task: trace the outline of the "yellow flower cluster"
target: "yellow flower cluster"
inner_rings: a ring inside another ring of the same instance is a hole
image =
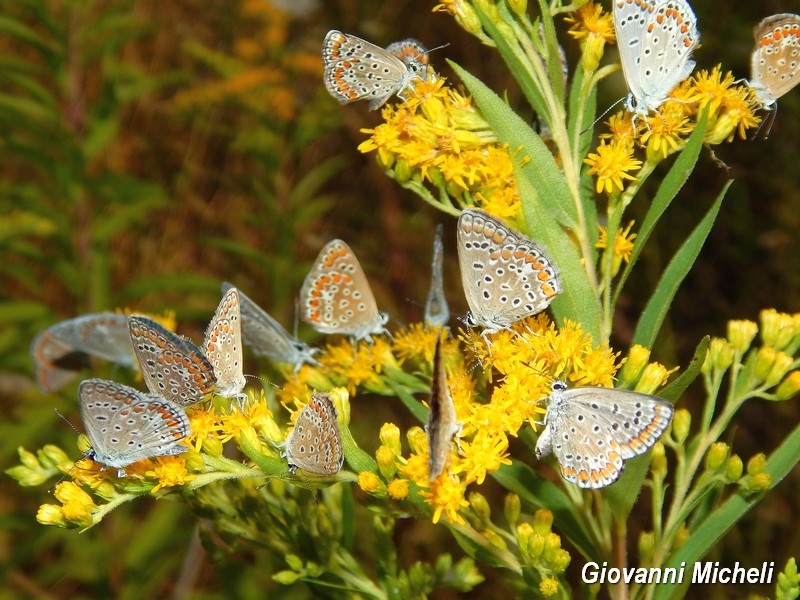
[[[635,181],[630,173],[641,168],[642,162],[634,157],[637,146],[645,149],[646,159],[649,164],[656,164],[671,154],[682,149],[704,111],[708,110],[708,125],[704,138],[704,143],[713,144],[731,141],[737,134],[744,139],[747,130],[758,125],[761,119],[755,115],[758,105],[750,88],[743,84],[737,86],[731,72],[723,74],[719,65],[710,71],[702,71],[678,85],[658,111],[644,119],[634,120],[634,116],[622,111],[614,115],[607,122],[609,133],[601,134],[601,142],[594,153],[590,153],[584,161],[590,167],[588,173],[596,176],[597,192],[618,193],[624,189],[625,181]]]
[[[379,164],[399,182],[417,192],[430,203],[455,215],[461,210],[452,205],[452,199],[461,207],[478,206],[499,217],[516,218],[520,203],[514,173],[514,159],[506,146],[499,144],[495,135],[473,104],[471,98],[445,85],[445,80],[431,73],[427,79],[414,81],[406,93],[408,98],[404,103],[387,105],[382,112],[384,122],[373,129],[363,129],[370,137],[358,147],[364,153],[375,151]]]
[[[431,508],[433,521],[438,523],[443,514],[450,523],[465,523],[461,511],[469,505],[466,496],[469,484],[481,485],[489,474],[510,463],[509,442],[528,423],[537,424],[542,421],[545,409],[542,401],[548,396],[553,379],[564,378],[577,385],[611,385],[617,368],[616,355],[606,346],[593,347],[591,337],[575,323],[567,320],[562,330],[557,330],[545,315],[539,315],[517,323],[512,331],[501,331],[491,337],[491,347],[477,331],[463,332],[460,340],[450,339],[444,345],[444,358],[448,376],[448,383],[462,431],[449,460],[449,468],[435,480],[429,481],[429,460],[427,435],[419,426],[412,427],[406,435],[411,451],[406,457],[401,452],[398,427],[388,423],[381,432],[382,443],[375,455],[379,473],[361,472],[358,479],[360,487],[368,493],[402,499],[415,489]],[[428,365],[438,330],[414,326],[398,334],[391,346],[398,363],[411,360]],[[326,377],[339,377],[326,367]],[[473,361],[480,365],[480,369],[468,367]],[[308,379],[301,369],[297,379]],[[357,354],[361,355],[366,350],[362,344]],[[325,362],[324,352],[319,361]]]

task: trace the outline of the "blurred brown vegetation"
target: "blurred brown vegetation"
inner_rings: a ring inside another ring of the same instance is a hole
[[[54,398],[35,390],[28,348],[34,333],[58,320],[91,311],[124,307],[146,311],[176,310],[181,332],[198,338],[218,299],[220,281],[232,281],[290,328],[295,320],[294,298],[307,269],[323,242],[339,236],[352,245],[371,281],[380,306],[401,323],[420,319],[426,290],[434,226],[446,222],[446,282],[453,313],[465,312],[453,243],[453,220],[435,212],[386,177],[356,146],[380,117],[361,104],[341,107],[327,95],[321,81],[320,42],[328,28],[337,28],[382,44],[413,35],[429,47],[450,43],[431,57],[436,68],[449,77],[446,58],[460,63],[506,97],[528,119],[534,118],[499,59],[443,15],[429,12],[435,2],[392,0],[281,1],[284,11],[263,0],[178,0],[167,3],[142,0],[5,0],[0,18],[0,252],[0,380],[4,418],[0,428],[0,455],[4,468],[15,462],[17,445],[35,449],[48,442],[74,448],[74,433],[53,414],[54,405],[77,423],[74,387]],[[783,98],[768,140],[739,141],[716,150],[736,180],[700,260],[678,296],[654,356],[667,364],[685,364],[700,336],[723,333],[728,318],[756,318],[760,308],[800,311],[799,190],[800,90]],[[88,534],[46,529],[33,521],[37,505],[48,500],[41,489],[22,490],[6,478],[1,483],[0,597],[162,597],[175,587],[195,523],[182,505],[166,502],[125,507]],[[622,348],[665,263],[718,191],[727,174],[707,155],[680,195],[635,272],[615,333]],[[712,558],[731,561],[752,556],[775,561],[800,551],[797,523],[800,479],[795,473],[732,534]],[[701,69],[721,63],[738,77],[748,76],[753,24],[766,15],[792,9],[783,2],[738,3],[735,9],[694,1],[703,40],[696,58]],[[209,556],[195,585],[202,597],[262,595],[271,587],[269,560],[234,544]],[[796,404],[746,407],[747,425],[734,442],[741,456],[772,450],[788,422],[797,421]],[[397,533],[410,560],[430,558],[448,539],[422,537],[411,523]],[[621,74],[611,77],[598,104],[604,108],[626,93]],[[383,422],[379,409],[363,404],[370,426]],[[562,36],[570,60],[578,51]],[[312,340],[315,334],[301,327],[300,336]]]

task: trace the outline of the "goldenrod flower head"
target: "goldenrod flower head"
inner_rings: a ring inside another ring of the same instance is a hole
[[[382,445],[378,447],[375,455],[379,470],[384,479],[388,480],[392,478],[396,471],[396,461],[397,455],[392,448]]]
[[[664,159],[669,155],[681,149],[685,144],[685,139],[695,126],[689,122],[689,118],[684,114],[684,110],[680,103],[675,101],[666,101],[658,112],[648,117],[645,130],[640,139],[641,144],[645,145],[648,162],[652,164],[657,163]]]
[[[183,456],[179,455],[175,456],[162,456],[154,459],[155,465],[145,474],[150,478],[155,479],[159,482],[151,491],[152,494],[163,488],[168,487],[180,486],[196,478],[196,476],[189,473],[186,467],[186,462]]]
[[[542,580],[539,585],[539,590],[541,594],[545,597],[549,597],[553,596],[558,593],[559,588],[559,584],[557,579],[551,577],[547,577]]]
[[[397,457],[401,454],[400,431],[399,427],[392,423],[385,423],[381,428],[379,434],[379,438],[382,444],[383,445],[389,447]]]
[[[630,259],[634,245],[633,240],[637,237],[637,233],[630,233],[634,223],[632,220],[625,228],[618,229],[614,239],[612,272],[611,275],[616,276],[623,262],[628,263]],[[608,233],[606,227],[600,227],[600,234],[596,246],[599,249],[606,249],[608,242]]]
[[[467,484],[462,482],[458,479],[442,476],[430,483],[430,488],[421,492],[422,496],[427,500],[429,505],[435,510],[432,519],[433,523],[438,523],[443,514],[448,521],[455,524],[465,524],[466,522],[460,513],[461,509],[466,508],[469,504],[464,497]]]
[[[612,14],[604,12],[601,5],[589,1],[564,20],[571,25],[568,34],[579,41],[582,52],[582,65],[586,71],[594,71],[598,66],[604,52],[605,43],[612,43],[616,40]]]
[[[783,352],[778,352],[775,357],[772,367],[765,378],[765,384],[769,386],[775,386],[780,382],[789,371],[794,362],[793,357]]]
[[[626,144],[633,150],[634,144],[638,136],[639,130],[629,113],[623,111],[619,111],[610,117],[606,124],[610,132],[599,134],[600,140],[608,140],[615,141]]]
[[[772,371],[774,364],[779,353],[771,347],[767,346],[763,346],[757,350],[755,363],[753,371],[755,377],[760,381],[765,381]]]
[[[741,478],[743,471],[743,463],[741,458],[737,455],[732,455],[729,459],[726,468],[725,477],[727,481],[732,483],[737,481]]]
[[[654,394],[659,388],[665,384],[670,374],[676,371],[678,367],[669,370],[659,363],[650,363],[645,368],[640,379],[636,386],[637,391],[648,394]]]
[[[709,127],[704,139],[705,143],[716,144],[726,140],[731,141],[736,132],[744,139],[746,129],[757,125],[761,121],[755,114],[757,103],[750,88],[745,85],[736,86],[732,73],[728,72],[723,75],[719,64],[710,71],[700,70],[691,80],[695,91],[698,104],[697,113],[699,114],[709,106]]]
[[[514,527],[518,522],[521,515],[521,500],[518,494],[512,493],[507,493],[504,499],[504,515],[509,525]]]
[[[672,436],[679,445],[686,440],[690,432],[691,420],[691,413],[685,409],[679,409],[675,411],[672,426],[671,424]]]
[[[639,170],[642,164],[640,160],[633,158],[633,149],[628,143],[613,141],[609,144],[602,140],[595,153],[589,153],[584,162],[590,167],[586,174],[597,176],[596,189],[598,193],[605,192],[609,194],[623,191],[623,181],[628,180],[632,181],[636,178],[628,173]]]
[[[52,525],[65,528],[71,525],[64,515],[60,505],[48,504],[44,504],[39,507],[36,516],[36,520],[43,525]]]
[[[375,473],[368,471],[363,471],[358,474],[358,486],[364,491],[370,494],[375,494],[384,489],[384,485]]]
[[[43,517],[55,518],[59,522],[59,516],[65,521],[85,528],[93,524],[93,511],[97,508],[91,497],[72,481],[65,481],[56,485],[54,495],[62,504],[58,516],[55,510],[41,507],[40,511]],[[48,523],[65,526],[58,522]]]
[[[409,484],[408,480],[402,479],[393,479],[387,487],[387,491],[390,497],[396,500],[403,500],[407,498],[409,491]]]
[[[725,339],[721,338],[712,338],[702,368],[702,372],[709,373],[713,370],[724,371],[732,365],[735,358],[735,351],[733,345]]]

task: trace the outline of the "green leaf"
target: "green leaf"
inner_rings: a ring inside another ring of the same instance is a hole
[[[696,527],[684,544],[665,562],[664,567],[680,568],[685,561],[687,568],[702,559],[745,514],[760,501],[763,495],[747,496],[736,494],[726,501],[722,506]],[[778,448],[771,454],[764,471],[772,476],[772,485],[770,489],[774,489],[800,461],[800,426],[797,426]],[[662,584],[655,588],[654,600],[664,600],[681,597],[685,594],[691,578],[684,578],[684,584]]]
[[[694,264],[713,224],[718,213],[725,194],[732,182],[728,181],[710,209],[677,252],[665,270],[638,323],[633,339],[633,343],[642,345],[648,348],[652,348],[660,328],[680,285]]]
[[[613,301],[615,305],[624,286],[648,239],[651,235],[660,218],[686,182],[693,171],[701,150],[708,120],[707,111],[704,110],[697,124],[685,147],[680,153],[660,185],[658,190],[637,233],[630,259],[624,269],[616,285]]]
[[[537,509],[542,508],[549,510],[554,515],[554,522],[558,529],[579,551],[587,560],[598,561],[599,557],[596,547],[582,522],[581,516],[574,502],[557,486],[539,475],[527,465],[513,460],[511,465],[504,465],[491,476],[506,489],[518,495],[522,501]]]
[[[538,114],[545,115],[548,121],[552,117],[547,114],[547,106],[541,93],[539,87],[527,61],[523,49],[517,44],[512,45],[508,40],[516,40],[513,33],[505,22],[512,22],[514,17],[500,18],[495,21],[484,13],[478,5],[473,5],[483,28],[496,44],[497,49],[529,103]],[[504,10],[505,6],[501,4],[496,6],[496,10]],[[504,27],[505,32],[500,30],[500,26]]]
[[[484,118],[490,125],[500,141],[509,144],[509,151],[513,156],[515,149],[522,147],[530,158],[528,162],[517,169],[518,179],[527,178],[537,193],[537,209],[551,216],[551,221],[557,219],[566,227],[576,227],[577,219],[573,199],[561,170],[556,163],[550,151],[541,139],[523,119],[518,115],[492,90],[481,81],[452,61],[447,61],[462,80],[473,97]],[[525,197],[522,202],[534,200]]]

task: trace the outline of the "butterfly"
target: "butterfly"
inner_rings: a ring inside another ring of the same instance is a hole
[[[756,97],[765,109],[769,109],[775,104],[776,100],[785,94],[800,82],[800,19],[799,15],[785,13],[771,16],[761,21],[754,30],[756,45],[752,55],[750,87],[754,90]]]
[[[285,445],[285,453],[290,470],[293,474],[298,468],[316,475],[329,476],[336,475],[343,465],[344,458],[341,434],[338,426],[337,413],[329,394],[316,392],[312,394],[311,400],[302,410],[297,418],[294,428],[287,438]]]
[[[92,356],[130,368],[137,368],[137,362],[133,352],[128,331],[127,316],[120,314],[108,312],[89,314],[62,321],[37,334],[32,343],[30,350],[35,363],[37,383],[43,391],[50,392],[58,390],[76,376],[76,370],[88,366],[88,356]]]
[[[216,391],[216,379],[213,366],[201,351],[190,341],[168,330],[149,318],[141,316],[131,316],[128,320],[131,341],[146,385],[150,392],[185,407],[208,399]]]
[[[623,73],[630,92],[626,101],[626,109],[636,115],[645,115],[651,110],[657,110],[665,101],[669,92],[690,75],[696,64],[689,58],[699,41],[699,34],[694,13],[686,0],[613,0],[613,16]]]
[[[240,298],[238,290],[232,286],[223,296],[206,330],[204,345],[206,357],[213,367],[214,375],[216,382],[215,393],[225,397],[235,397],[242,396],[242,391],[246,383],[243,371],[241,320],[240,313]]]
[[[486,212],[476,209],[465,209],[458,219],[458,254],[463,288],[470,310],[466,322],[468,326],[480,326],[484,328],[483,336],[510,328],[516,321],[543,311],[561,291],[560,276],[552,261],[539,246]]]
[[[258,356],[262,356],[273,362],[293,364],[296,372],[303,363],[314,364],[319,364],[313,357],[319,350],[311,347],[292,336],[270,315],[243,293],[239,291],[240,310],[242,322],[241,331],[243,342]],[[223,294],[233,287],[228,283],[222,283]]]
[[[443,327],[448,323],[450,316],[449,308],[444,291],[443,278],[443,244],[442,239],[443,231],[443,227],[440,223],[437,228],[434,240],[434,248],[431,269],[431,283],[424,310],[424,322],[430,326],[439,327]]]
[[[310,271],[306,277],[300,291],[301,317],[318,332],[328,334],[339,333],[351,336],[357,340],[371,341],[371,335],[387,331],[384,327],[389,315],[379,311],[372,291],[358,260],[345,242],[335,239],[328,243],[320,252]]]
[[[117,468],[119,477],[125,476],[124,467],[143,459],[161,456],[175,455],[185,452],[188,448],[179,442],[191,435],[190,423],[182,407],[156,395],[142,393],[125,385],[99,379],[87,379],[79,385],[79,403],[81,416],[91,448],[84,456],[110,467]]]
[[[552,384],[545,421],[545,427],[536,444],[536,456],[540,459],[552,453],[557,457],[563,478],[581,487],[595,489],[607,486],[617,480],[624,468],[624,461],[646,452],[658,441],[670,424],[674,411],[672,404],[659,397],[626,390],[598,387],[586,387],[568,388],[565,382],[557,381]]]
[[[382,48],[353,35],[331,30],[325,36],[322,47],[323,79],[329,93],[342,104],[363,100],[369,100],[369,109],[374,110],[382,106],[392,95],[401,94],[413,79],[420,78],[426,72],[427,52],[416,40],[407,40],[393,44],[390,50]]]
[[[457,421],[455,406],[448,386],[443,354],[443,336],[437,339],[434,354],[429,416],[426,428],[429,450],[429,480],[433,481],[442,473],[450,455],[451,439],[459,434],[463,425]]]

